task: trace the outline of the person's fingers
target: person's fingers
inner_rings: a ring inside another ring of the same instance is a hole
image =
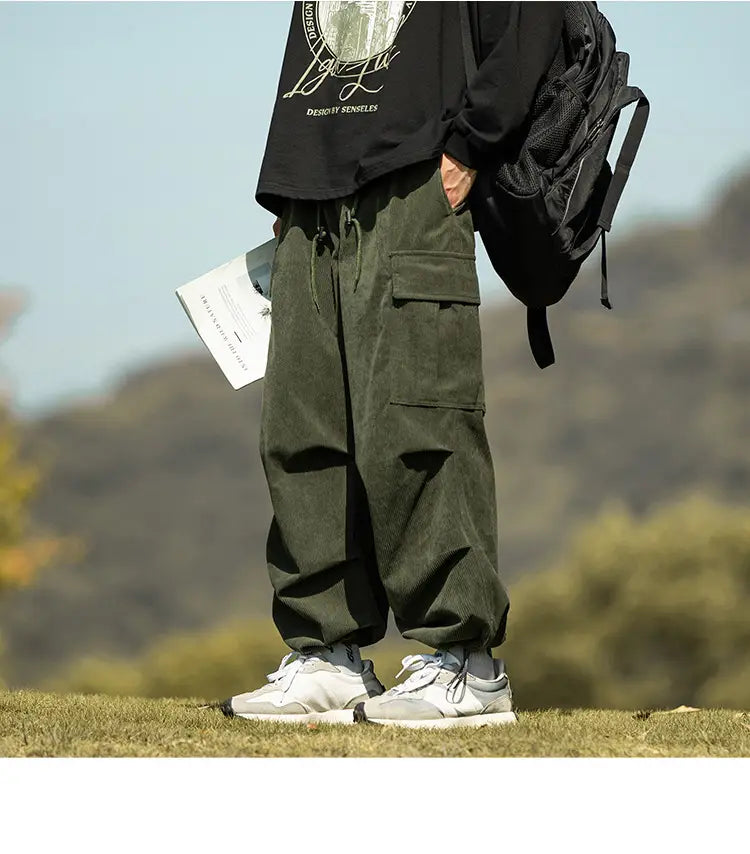
[[[279,237],[281,220],[278,216],[272,226],[274,236],[277,238]]]
[[[443,155],[440,168],[444,189],[450,203],[454,209],[458,208],[467,197],[476,177],[476,171],[463,166],[456,161]]]

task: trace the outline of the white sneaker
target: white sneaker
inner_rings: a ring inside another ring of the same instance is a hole
[[[413,728],[479,727],[489,725],[515,723],[517,719],[512,709],[512,693],[502,660],[493,660],[494,678],[490,680],[479,679],[468,672],[468,657],[461,661],[451,653],[438,651],[433,655],[424,654],[407,656],[402,662],[403,666],[399,676],[406,670],[415,671],[406,681],[377,696],[362,702],[355,707],[354,721]]]
[[[246,719],[296,723],[320,722],[353,724],[353,709],[359,703],[384,692],[384,687],[375,676],[371,660],[363,660],[361,672],[332,663],[319,655],[293,652],[285,656],[277,670],[267,676],[270,683],[254,691],[234,696],[218,705],[227,717],[239,716]]]

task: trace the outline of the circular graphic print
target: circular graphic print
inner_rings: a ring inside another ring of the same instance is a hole
[[[400,28],[404,14],[405,2],[335,2],[317,2],[316,7],[318,29],[329,50],[341,63],[362,61],[377,56],[391,47]]]

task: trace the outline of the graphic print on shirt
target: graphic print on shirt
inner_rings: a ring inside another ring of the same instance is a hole
[[[313,58],[290,91],[284,93],[283,97],[312,96],[329,77],[343,81],[338,96],[339,101],[345,102],[356,93],[376,94],[384,87],[383,78],[390,64],[400,53],[395,44],[396,37],[415,6],[416,2],[381,2],[377,0],[343,1],[331,0],[327,2],[302,2],[303,30]],[[325,115],[355,110],[333,106],[318,110],[308,110],[308,115]],[[377,110],[376,103],[356,108],[357,112]]]

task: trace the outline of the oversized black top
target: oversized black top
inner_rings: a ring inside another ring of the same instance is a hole
[[[270,128],[256,192],[257,203],[279,215],[283,197],[324,200],[348,195],[369,181],[389,171],[445,152],[473,169],[496,157],[525,119],[539,83],[561,42],[562,2],[469,2],[473,42],[480,58],[479,70],[466,89],[458,2],[330,2],[295,2]]]

